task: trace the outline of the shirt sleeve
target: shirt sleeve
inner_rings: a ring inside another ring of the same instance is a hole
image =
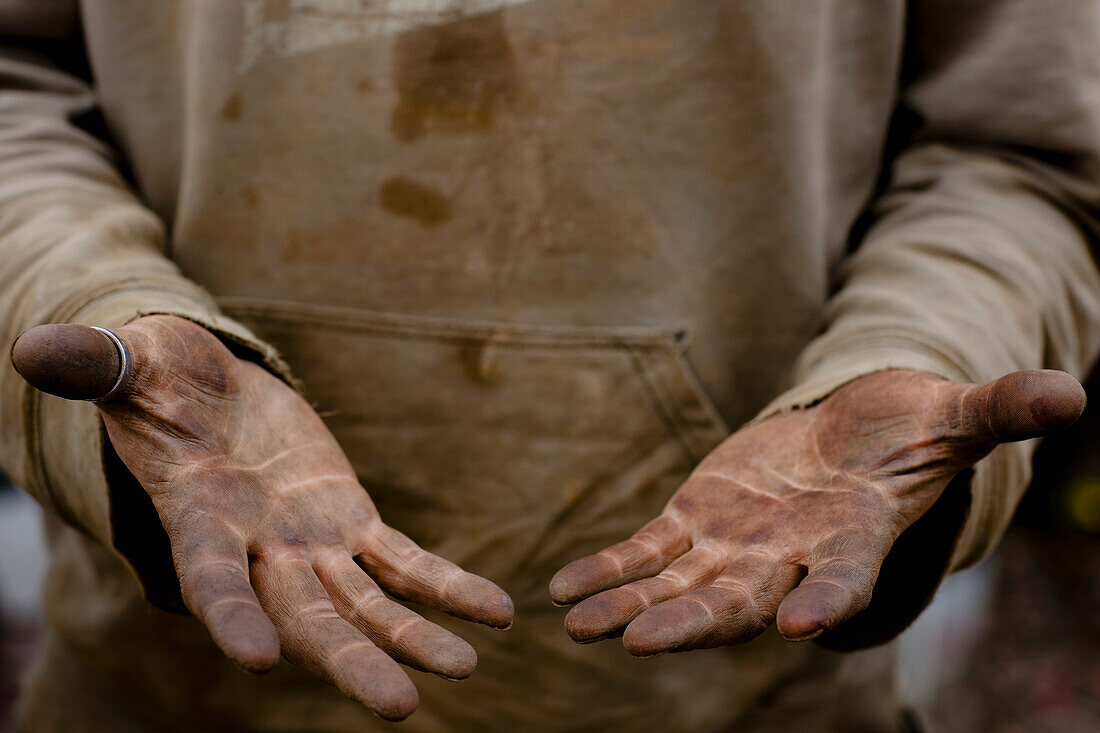
[[[796,386],[772,402],[757,419],[814,404],[848,381],[871,372],[890,368],[921,369],[952,380],[984,383],[1016,370],[1054,367],[1083,379],[1100,346],[1100,277],[1094,257],[1100,222],[1100,3],[1073,0],[914,0],[910,5],[907,77],[900,91],[898,119],[911,127],[906,143],[892,161],[886,188],[871,207],[869,227],[840,269],[836,292],[827,305],[825,331],[804,352],[797,367]],[[988,555],[1006,528],[1027,485],[1035,441],[1001,446],[977,465],[970,487],[970,507],[950,555],[949,569],[960,569]]]
[[[147,314],[173,314],[206,326],[238,351],[289,379],[286,368],[273,350],[240,325],[220,315],[210,295],[181,275],[164,254],[165,233],[161,221],[142,205],[119,170],[115,150],[80,124],[95,115],[95,93],[83,73],[76,4],[73,0],[0,0],[0,315],[0,336],[9,346],[22,330],[43,323],[79,323],[114,328]],[[88,403],[61,400],[30,389],[5,358],[0,366],[0,467],[52,512],[116,550],[118,507],[112,505],[112,489],[105,470],[105,438],[96,408]]]

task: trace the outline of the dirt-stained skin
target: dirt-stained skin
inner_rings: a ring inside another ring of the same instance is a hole
[[[337,443],[314,410],[289,386],[256,364],[236,358],[216,336],[191,322],[171,316],[143,317],[116,332],[133,354],[134,372],[121,392],[99,406],[114,449],[151,497],[169,538],[184,601],[226,655],[251,672],[268,671],[282,656],[329,681],[385,719],[408,717],[418,703],[417,690],[397,662],[455,680],[469,676],[477,663],[476,653],[465,641],[386,597],[383,590],[398,598],[427,604],[457,617],[504,629],[512,623],[513,603],[499,587],[421,549],[406,536],[384,524]],[[75,394],[67,382],[78,379],[86,393],[96,383],[112,384],[118,372],[117,361],[93,362],[103,335],[81,326],[42,326],[24,333],[13,350],[16,367],[36,386]],[[91,380],[81,370],[101,374]]]
[[[848,619],[867,606],[882,562],[899,535],[932,507],[951,479],[1003,442],[1035,437],[1074,421],[1085,407],[1082,387],[1067,373],[1049,371],[1017,372],[984,386],[951,383],[926,373],[899,370],[876,373],[851,382],[815,407],[778,416],[738,431],[713,451],[671,499],[663,514],[627,540],[562,568],[551,583],[551,596],[558,605],[577,603],[565,619],[568,633],[580,643],[621,635],[626,649],[637,657],[747,642],[777,621],[779,631],[790,640],[810,639]]]
[[[383,717],[400,720],[416,709],[418,693],[397,662],[453,679],[471,674],[477,655],[465,641],[384,596],[421,602],[462,618],[504,629],[512,622],[513,604],[501,588],[421,549],[382,520],[332,435],[300,395],[261,367],[237,358],[211,332],[180,318],[152,315],[117,331],[134,356],[134,371],[117,397],[97,403],[117,453],[151,497],[169,538],[184,600],[226,654],[251,672],[268,670],[283,656],[320,676]],[[850,618],[868,604],[882,561],[901,533],[929,510],[951,480],[1002,442],[1030,438],[1075,421],[1085,406],[1084,390],[1070,375],[1052,371],[1016,372],[987,385],[955,384],[926,373],[900,370],[875,373],[849,383],[815,407],[777,416],[739,430],[704,459],[658,517],[628,540],[567,565],[551,581],[551,597],[557,604],[577,604],[566,617],[567,632],[580,643],[622,635],[625,647],[637,657],[745,642],[776,622],[781,633],[792,640],[810,639]],[[35,387],[70,396],[92,396],[119,373],[110,343],[86,327],[53,325],[29,330],[13,346],[14,365]]]

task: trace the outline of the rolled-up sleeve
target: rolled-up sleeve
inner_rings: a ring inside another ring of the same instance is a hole
[[[887,188],[872,206],[870,226],[840,270],[837,288],[826,309],[827,328],[800,357],[795,387],[772,402],[759,417],[815,404],[844,383],[871,372],[892,368],[919,369],[957,381],[986,382],[1018,369],[1055,368],[1083,378],[1100,349],[1100,276],[1095,258],[1100,216],[1100,3],[1071,0],[916,0],[910,3],[909,77],[901,88],[899,115],[913,123],[913,134],[892,163]],[[1006,528],[1029,481],[1034,441],[1001,446],[975,468],[968,515],[956,540],[949,568],[959,569],[989,554]]]
[[[71,0],[0,0],[0,331],[4,343],[10,345],[22,330],[41,323],[71,322],[117,327],[146,314],[175,314],[205,325],[243,353],[287,377],[286,369],[273,350],[238,324],[220,315],[210,295],[184,278],[165,256],[164,225],[141,203],[120,171],[115,151],[103,140],[85,130],[79,123],[95,111],[95,93],[87,78],[64,64],[80,48],[77,7]],[[0,466],[51,511],[113,548],[117,543],[110,488],[104,466],[104,437],[97,410],[90,404],[61,400],[31,390],[5,359],[0,367]]]

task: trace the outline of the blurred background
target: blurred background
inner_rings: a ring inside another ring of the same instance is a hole
[[[931,606],[900,640],[899,679],[903,694],[934,730],[949,733],[1070,733],[1100,731],[1100,416],[1100,407],[1088,409],[1078,425],[1040,446],[1033,485],[1017,514],[1015,524],[994,556],[974,568],[946,579]],[[20,672],[31,655],[42,622],[40,598],[46,563],[45,545],[38,505],[0,476],[0,733],[12,733],[11,708]],[[1100,405],[1098,380],[1090,380],[1090,396]]]

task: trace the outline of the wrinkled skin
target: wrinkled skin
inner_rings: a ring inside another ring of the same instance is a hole
[[[659,516],[628,540],[574,562],[559,571],[551,583],[551,598],[561,606],[578,602],[566,617],[567,632],[580,643],[621,635],[626,650],[639,657],[747,642],[775,623],[788,640],[807,640],[837,626],[867,606],[883,560],[898,536],[932,506],[953,477],[990,452],[998,443],[1038,436],[1074,421],[1084,408],[1084,392],[1072,376],[1054,371],[1018,372],[984,386],[949,383],[925,372],[883,371],[853,381],[816,406],[767,419],[736,432],[702,461]]]
[[[115,450],[151,497],[170,539],[184,600],[226,654],[251,671],[264,671],[282,655],[333,683],[385,718],[406,717],[417,705],[417,692],[396,661],[454,679],[470,675],[477,658],[467,643],[386,598],[381,592],[430,605],[463,618],[502,628],[511,623],[512,602],[498,587],[416,547],[409,539],[383,524],[343,453],[314,411],[284,383],[250,362],[239,360],[211,333],[176,317],[141,318],[118,332],[135,355],[135,371],[120,395],[98,404]],[[551,598],[560,605],[578,603],[567,616],[567,631],[581,643],[622,635],[625,647],[637,657],[745,642],[774,622],[788,639],[810,639],[850,618],[868,604],[881,562],[898,536],[933,505],[951,479],[1003,442],[1038,436],[1076,420],[1084,406],[1084,391],[1068,374],[1047,371],[1014,373],[985,386],[953,384],[921,372],[885,371],[854,380],[815,407],[771,418],[736,432],[701,463],[659,516],[630,539],[568,565],[551,582]],[[71,326],[45,326],[30,330],[12,349],[16,368],[35,386],[69,396],[111,384],[118,368],[111,344]],[[110,372],[93,379],[76,377],[98,363]]]
[[[474,650],[463,640],[386,597],[383,590],[399,598],[424,603],[458,617],[500,628],[511,625],[513,602],[499,587],[427,552],[384,523],[339,446],[314,410],[291,388],[259,366],[235,357],[217,337],[193,323],[167,315],[142,318],[116,332],[134,354],[135,369],[122,394],[98,404],[114,449],[151,498],[168,535],[184,601],[226,655],[249,671],[264,671],[275,665],[280,655],[322,677],[387,720],[407,717],[419,703],[416,688],[397,662],[454,679],[467,677],[478,662]],[[13,360],[49,359],[37,345],[17,346]],[[47,342],[53,350],[64,348],[63,338]]]

